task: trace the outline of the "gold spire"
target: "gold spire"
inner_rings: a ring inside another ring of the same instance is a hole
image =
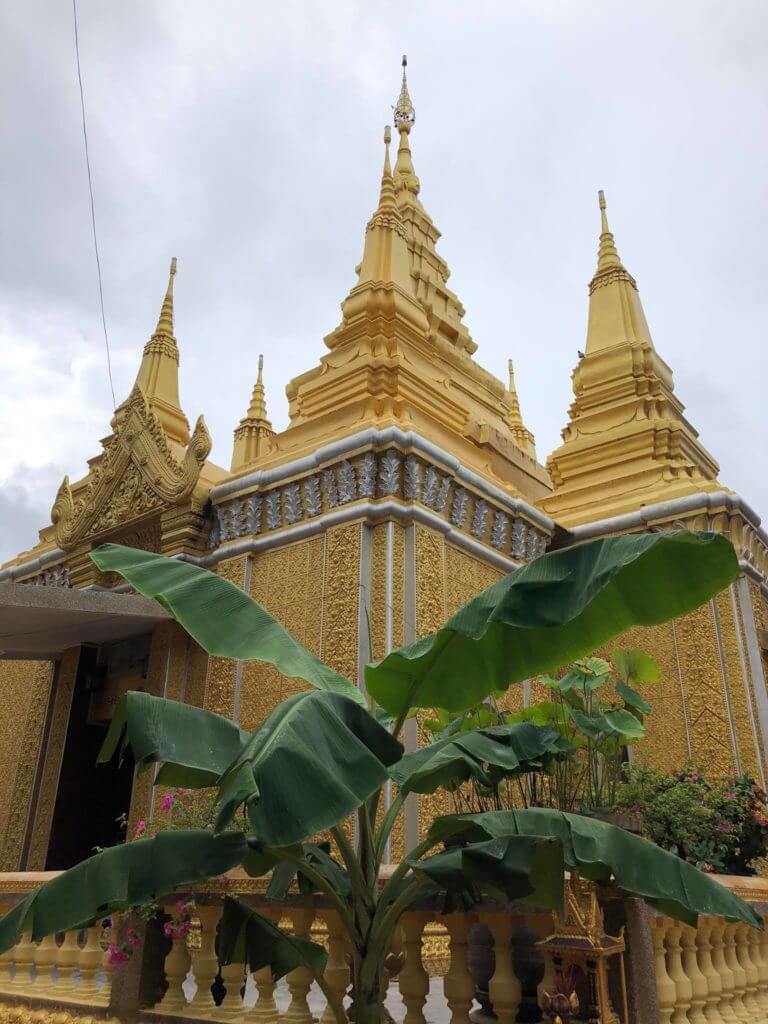
[[[609,228],[606,212],[606,203],[604,193],[601,189],[598,193],[601,219],[601,231],[599,244],[597,274],[611,268],[622,267],[614,241],[614,237]]]
[[[173,287],[177,261],[175,257],[171,260],[168,284],[155,331],[145,346],[136,382],[141,388],[150,406],[156,414],[169,437],[183,445],[188,443],[190,435],[188,422],[180,406],[178,380],[179,350],[173,331],[174,304]]]
[[[525,426],[522,418],[515,380],[513,360],[509,358],[508,363],[509,384],[506,398],[507,412],[507,421],[510,431],[519,447],[534,458],[536,457],[535,450],[535,443],[533,435]]]
[[[589,285],[589,309],[585,353],[572,375],[575,400],[571,406],[568,425],[563,432],[563,443],[547,461],[555,491],[541,503],[545,510],[567,526],[619,514],[647,504],[719,488],[717,464],[699,442],[697,433],[684,416],[684,407],[674,393],[672,371],[655,350],[636,284],[621,262],[607,220],[604,193],[599,193],[601,228],[597,269]]]
[[[363,284],[395,284],[412,298],[413,293],[406,233],[396,200],[389,153],[391,130],[388,125],[384,132],[385,154],[378,207],[367,224],[363,257],[360,266],[358,283],[342,307],[346,315],[350,312],[348,305]]]
[[[268,441],[275,433],[268,418],[263,380],[263,355],[259,354],[257,380],[254,386],[250,403],[246,414],[234,432],[234,443],[231,467],[232,471],[240,469],[256,461],[265,451]]]
[[[402,61],[402,67],[403,67],[401,88],[397,103],[394,108],[394,112],[393,117],[395,126],[399,131],[408,133],[415,122],[416,117],[415,110],[408,91],[406,71],[407,63],[407,56],[403,54]]]

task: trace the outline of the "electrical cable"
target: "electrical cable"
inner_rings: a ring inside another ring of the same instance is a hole
[[[72,0],[73,4],[74,34],[77,72],[81,104],[82,122],[91,214],[92,231],[97,271],[101,316],[104,336],[109,381],[114,409],[116,402],[111,363],[111,357],[105,313],[101,265],[97,237],[95,209],[91,167],[89,153],[84,96],[81,68],[79,44],[77,0]]]

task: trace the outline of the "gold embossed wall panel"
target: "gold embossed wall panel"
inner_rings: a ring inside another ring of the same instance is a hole
[[[26,870],[44,870],[62,762],[79,661],[80,647],[66,650],[59,661],[55,672],[53,705],[51,709],[37,800],[31,831],[30,843],[25,865]],[[23,777],[27,778],[27,767],[23,771]],[[32,786],[31,777],[26,784]]]
[[[388,578],[390,535],[390,523],[384,523],[371,528],[370,579],[368,585],[368,604],[370,623],[371,652],[373,660],[378,661],[387,654],[386,642],[388,609],[387,604],[389,588]]]
[[[284,625],[303,644],[316,655],[321,656],[323,603],[324,537],[299,542],[253,556],[250,578],[250,594]],[[286,678],[270,665],[257,662],[245,662],[242,667],[240,687],[238,720],[245,729],[252,730],[283,700],[302,688],[302,684]]]
[[[236,664],[233,660],[219,657],[209,657],[204,707],[228,718],[232,718],[234,706],[236,677]],[[244,590],[245,584],[246,556],[242,556],[219,563],[217,570],[219,575]]]
[[[45,724],[53,674],[53,662],[10,661],[0,663],[0,871],[19,870],[35,775]]]
[[[734,617],[734,606],[730,590],[719,593],[715,599],[721,663],[721,671],[727,686],[740,769],[753,777],[759,777],[758,760],[757,710],[749,680],[744,679],[745,666],[743,656],[740,652],[741,642],[739,626]]]
[[[325,662],[352,680],[357,680],[358,628],[360,589],[360,570],[362,531],[362,523],[354,523],[329,529],[326,534],[325,579],[323,602],[322,658]]]

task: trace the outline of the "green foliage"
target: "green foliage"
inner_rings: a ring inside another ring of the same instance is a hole
[[[366,689],[382,707],[402,720],[411,708],[441,707],[458,713],[486,698],[493,690],[506,689],[510,684],[551,670],[589,653],[634,625],[652,625],[687,613],[736,578],[739,566],[731,543],[722,535],[679,532],[620,536],[579,544],[541,557],[502,578],[461,608],[438,632],[391,653],[378,664],[366,666]]]
[[[706,871],[715,871],[726,874],[745,875],[755,873],[755,861],[768,855],[768,795],[747,775],[733,775],[719,779],[707,779],[702,771],[688,768],[678,773],[668,774],[649,768],[632,768],[618,794],[619,805],[643,816],[644,832],[653,842]]]
[[[562,737],[562,754],[549,762],[549,798],[556,808],[563,811],[612,808],[616,804],[618,788],[623,778],[625,748],[641,740],[645,733],[644,716],[651,712],[651,705],[631,685],[658,681],[660,673],[655,661],[642,651],[616,649],[612,655],[612,664],[604,659],[592,657],[578,661],[561,678],[545,677],[540,681],[551,689],[554,700],[535,705],[509,717],[510,721],[527,722],[554,727]]]
[[[497,807],[513,781],[524,798],[538,773],[583,763],[592,800],[599,800],[625,745],[639,738],[648,705],[636,689],[658,673],[642,652],[619,652],[615,665],[586,655],[631,625],[661,622],[693,609],[732,581],[739,568],[728,540],[711,534],[659,533],[594,541],[544,556],[496,583],[456,613],[441,631],[365,669],[370,709],[357,687],[313,656],[259,605],[219,576],[177,560],[107,544],[92,555],[101,569],[120,572],[140,593],[157,598],[210,654],[263,661],[315,688],[284,701],[252,735],[211,713],[133,693],[120,705],[102,753],[102,760],[129,746],[142,769],[158,763],[157,782],[171,787],[160,808],[175,825],[200,811],[190,792],[218,808],[214,828],[207,810],[203,829],[169,831],[104,851],[38,889],[0,921],[0,954],[30,928],[34,938],[90,924],[107,911],[146,906],[170,891],[242,865],[252,876],[272,871],[269,894],[281,899],[294,878],[304,892],[318,893],[339,916],[349,938],[357,1024],[379,1024],[382,971],[399,918],[414,902],[441,891],[457,906],[490,895],[552,908],[562,901],[563,863],[599,883],[616,882],[625,892],[646,898],[664,913],[692,923],[700,912],[758,924],[752,909],[690,865],[653,845],[606,824],[541,808],[440,818],[385,882],[380,871],[387,842],[408,792],[461,791],[467,784]],[[324,992],[325,953],[315,944],[292,938],[239,901],[227,900],[219,946],[221,960],[271,968],[276,979],[299,965],[307,966]],[[579,659],[562,677],[548,680],[553,699],[512,721],[492,702],[510,683]],[[406,719],[425,706],[434,709],[428,729],[436,739],[426,749],[404,754],[398,737]],[[390,779],[401,788],[384,812],[378,813]],[[354,812],[357,824],[352,842],[340,824]],[[339,1024],[345,1019],[337,1000],[327,993]],[[333,846],[312,838],[330,828]]]

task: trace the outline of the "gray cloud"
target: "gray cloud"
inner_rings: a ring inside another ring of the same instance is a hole
[[[170,256],[179,256],[176,333],[182,350],[182,401],[190,419],[204,411],[215,440],[214,459],[228,466],[232,431],[246,407],[259,351],[265,352],[269,407],[276,427],[287,424],[284,386],[292,375],[317,363],[360,258],[364,225],[377,198],[382,132],[399,88],[399,54],[407,50],[417,123],[411,140],[424,203],[445,235],[440,243],[484,365],[501,376],[508,356],[515,357],[522,408],[543,457],[557,445],[570,400],[570,373],[585,336],[587,283],[594,266],[598,226],[595,192],[605,187],[620,254],[637,278],[657,348],[674,369],[677,391],[704,443],[722,465],[721,478],[759,509],[768,509],[768,483],[759,468],[765,446],[766,194],[765,190],[768,10],[759,0],[650,2],[636,8],[600,2],[366,3],[207,4],[199,0],[116,5],[80,0],[81,46],[117,400],[127,395],[160,305]],[[113,411],[105,370],[90,233],[69,6],[41,0],[2,8],[0,98],[5,143],[0,171],[0,482],[7,509],[0,510],[0,559],[31,545],[47,516],[60,475],[82,476]]]

